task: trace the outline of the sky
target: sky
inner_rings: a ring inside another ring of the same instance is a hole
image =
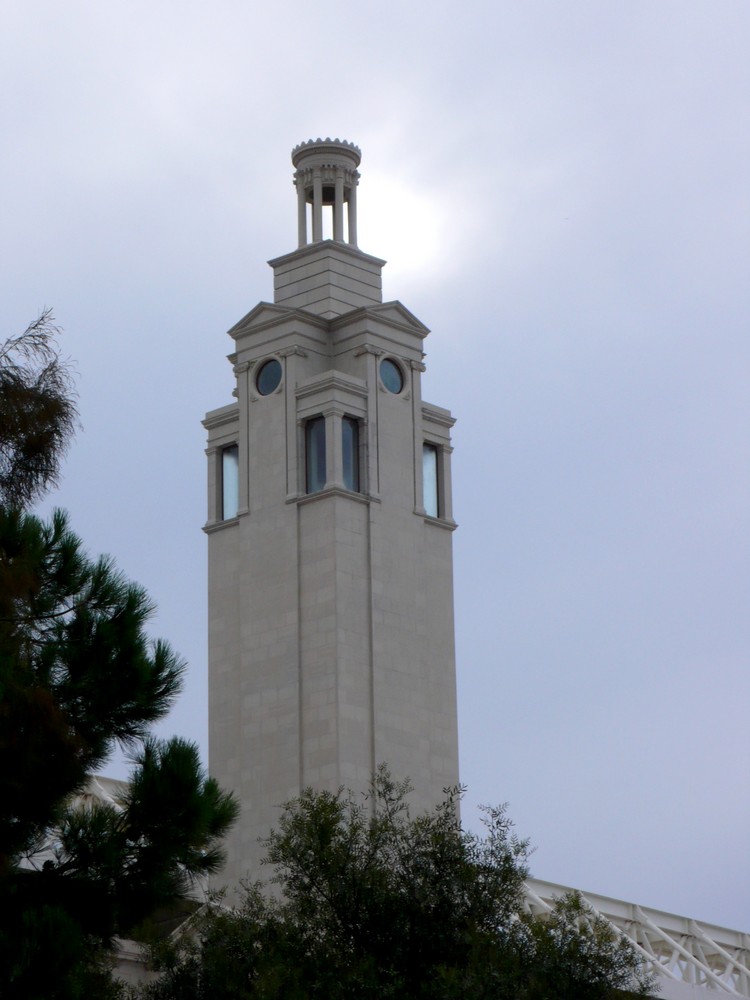
[[[461,777],[468,787],[463,816],[473,827],[479,803],[507,802],[518,832],[537,846],[530,865],[539,878],[750,931],[750,635],[749,620],[750,266],[750,5],[744,0],[481,0],[311,4],[287,3],[5,0],[0,11],[0,277],[3,334],[17,333],[46,306],[51,306],[77,369],[81,422],[59,489],[41,508],[64,507],[92,554],[106,553],[158,603],[152,634],[166,637],[189,663],[184,693],[159,732],[206,742],[206,503],[203,413],[231,401],[230,327],[273,289],[267,261],[296,247],[296,209],[290,152],[297,143],[319,136],[343,137],[360,145],[359,245],[385,260],[384,298],[400,300],[429,327],[423,395],[454,412],[455,597]]]

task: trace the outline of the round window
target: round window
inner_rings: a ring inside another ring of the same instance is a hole
[[[264,396],[271,394],[279,386],[282,376],[282,368],[280,362],[275,359],[270,359],[263,364],[259,370],[256,379],[256,386],[260,394]]]
[[[401,369],[393,360],[386,358],[381,361],[379,370],[382,383],[389,392],[397,394],[403,390],[404,380]]]

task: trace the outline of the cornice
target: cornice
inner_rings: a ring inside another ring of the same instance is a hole
[[[312,381],[308,381],[298,386],[295,393],[297,399],[303,399],[321,392],[333,390],[341,390],[365,398],[369,395],[367,387],[361,380],[353,378],[335,370],[329,370]]]
[[[375,305],[363,306],[349,311],[329,321],[332,331],[370,318],[376,319],[380,323],[422,339],[430,333],[430,329],[424,324],[398,300],[393,300],[388,302]]]
[[[347,243],[330,239],[307,244],[284,255],[267,261],[270,267],[274,269],[286,263],[311,257],[324,256],[329,254],[338,255],[373,265],[380,268],[384,267],[387,262],[383,259],[370,255]]]
[[[332,497],[343,497],[368,506],[371,502],[380,503],[380,498],[364,493],[359,493],[344,489],[343,487],[333,486],[313,493],[287,497],[286,503],[296,503],[299,505],[303,505],[326,499]]]
[[[213,430],[229,424],[235,422],[238,417],[239,408],[237,403],[233,403],[225,406],[217,410],[210,411],[202,421],[202,425],[208,430]]]
[[[355,144],[349,141],[336,138],[327,137],[324,139],[319,137],[316,139],[311,139],[296,145],[292,151],[292,160],[294,165],[297,166],[297,161],[301,155],[320,149],[322,153],[327,147],[340,153],[342,150],[354,160],[356,160],[355,165],[358,166],[361,161],[361,149]]]
[[[432,423],[451,428],[455,425],[456,420],[449,411],[431,404],[422,402],[422,414],[425,419]]]
[[[272,328],[287,320],[294,319],[307,326],[325,330],[329,328],[329,321],[315,314],[296,307],[289,307],[262,301],[226,332],[235,340],[240,336],[249,333],[261,332]]]

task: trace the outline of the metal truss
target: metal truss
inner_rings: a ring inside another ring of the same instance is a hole
[[[629,940],[656,975],[661,995],[666,998],[698,998],[704,991],[750,998],[750,935],[600,895],[580,892],[581,897],[593,910]],[[530,878],[526,884],[526,905],[530,913],[541,915],[550,911],[555,899],[573,890],[561,885]]]
[[[96,803],[105,803],[114,807],[121,812],[123,807],[123,801],[127,795],[129,788],[129,782],[98,775],[90,775],[85,786],[75,797],[73,801],[76,806],[84,806]]]

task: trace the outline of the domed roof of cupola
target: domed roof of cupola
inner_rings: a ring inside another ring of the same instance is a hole
[[[310,165],[314,165],[313,160],[319,164],[326,162],[333,164],[338,162],[351,168],[356,168],[361,160],[361,151],[354,143],[337,138],[333,139],[328,136],[324,139],[319,137],[299,144],[292,150],[292,159],[294,166],[298,168]]]

